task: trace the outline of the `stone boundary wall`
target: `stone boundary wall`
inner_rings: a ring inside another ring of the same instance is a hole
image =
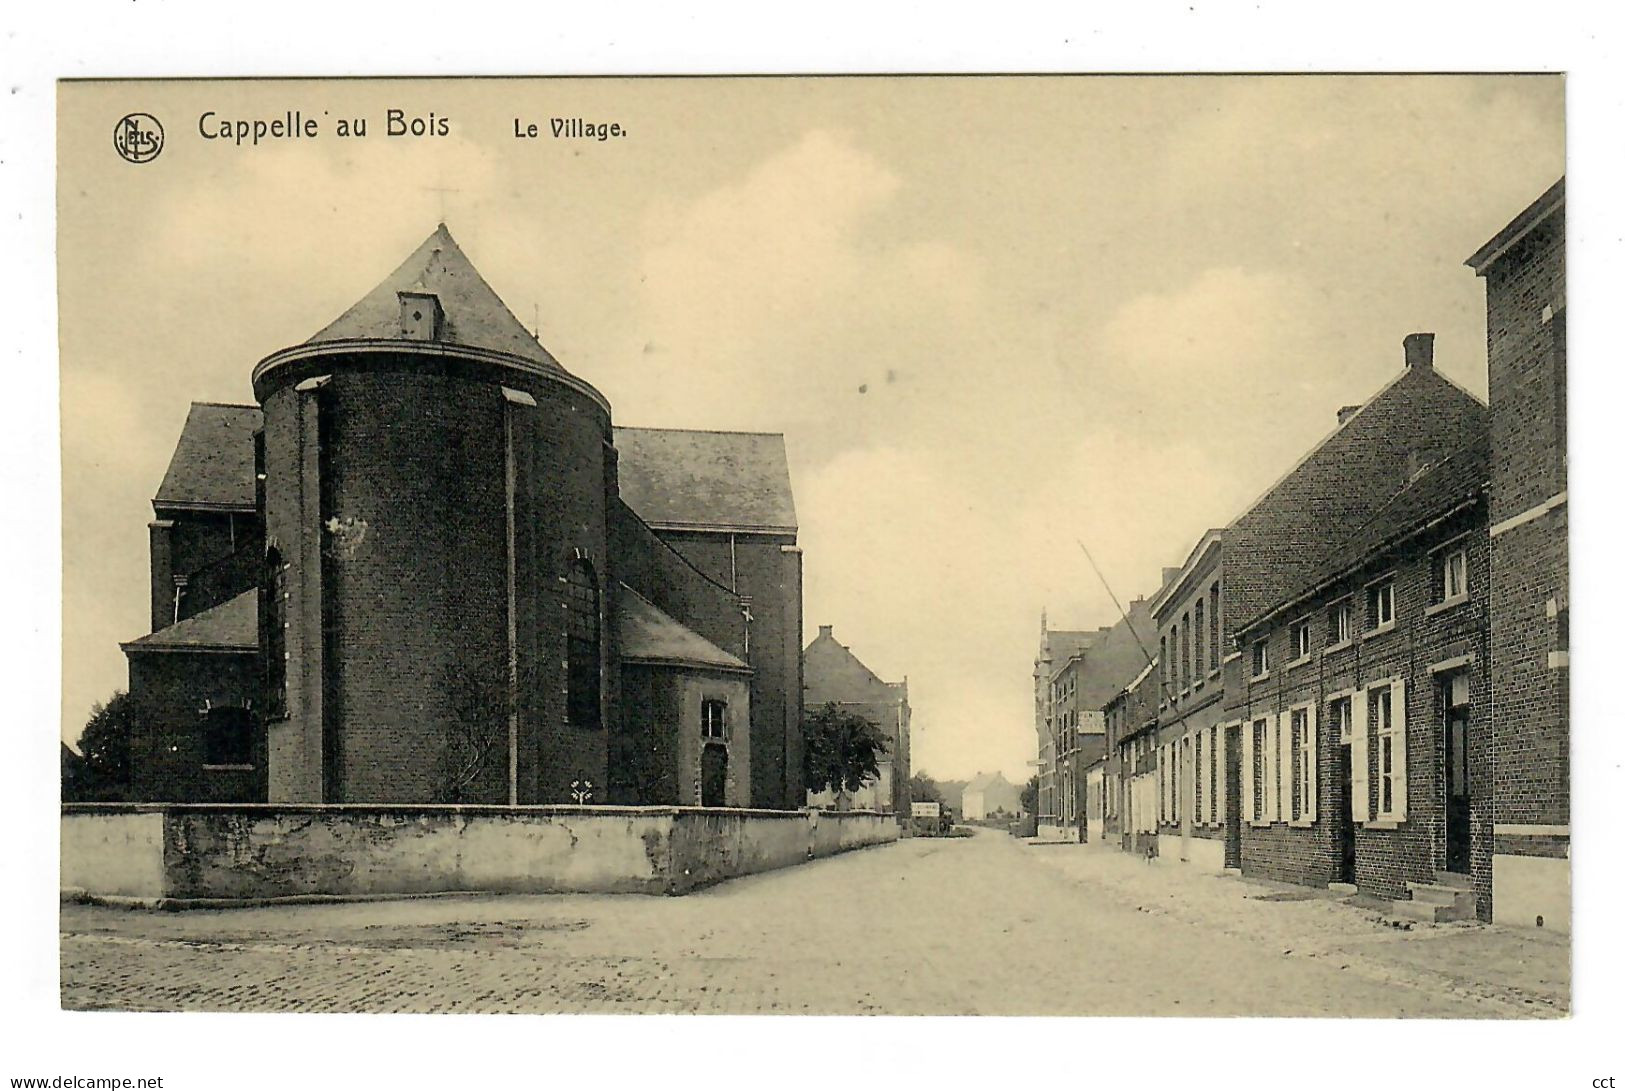
[[[726,879],[788,866],[850,850],[896,841],[899,829],[892,816],[866,811],[835,812],[675,807],[535,806],[510,807],[359,805],[67,804],[61,808],[61,887],[64,895],[177,906],[269,900],[399,896],[457,892],[682,894]]]

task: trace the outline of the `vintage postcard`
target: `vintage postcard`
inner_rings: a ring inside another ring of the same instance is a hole
[[[1571,929],[1564,78],[1554,74],[67,80],[56,87],[63,576],[60,1004],[111,1011],[1550,1018],[1569,1014]]]

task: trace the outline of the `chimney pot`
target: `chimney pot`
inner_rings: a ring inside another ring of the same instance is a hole
[[[833,625],[819,625],[819,637],[832,637]]]
[[[1408,368],[1431,368],[1433,361],[1434,334],[1430,332],[1420,332],[1407,335],[1403,341],[1406,366]]]
[[[1337,412],[1337,420],[1339,426],[1346,424],[1349,419],[1363,407],[1360,405],[1349,405],[1340,408]]]

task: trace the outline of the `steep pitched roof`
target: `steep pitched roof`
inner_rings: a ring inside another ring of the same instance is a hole
[[[155,508],[168,507],[197,508],[216,510],[253,510],[255,505],[253,432],[260,427],[261,411],[253,406],[195,402],[191,406],[177,446],[153,502]]]
[[[777,434],[616,427],[615,432],[621,496],[646,523],[657,529],[712,529],[793,533],[797,524],[783,435]]]
[[[257,591],[251,588],[232,599],[158,631],[120,645],[125,651],[256,651],[258,647]]]
[[[1328,528],[1360,525],[1410,478],[1410,455],[1428,452],[1447,452],[1467,445],[1488,426],[1488,406],[1428,366],[1409,366],[1311,450],[1224,530],[1226,614],[1231,619],[1260,617],[1303,583],[1325,552],[1316,546],[1326,541]]]
[[[834,638],[832,627],[821,627],[820,634],[803,650],[804,702],[809,708],[831,701],[841,704],[870,703],[895,706],[906,693],[906,683],[889,683],[880,678],[847,647]]]
[[[1392,546],[1428,524],[1478,500],[1486,491],[1489,477],[1489,436],[1487,428],[1470,442],[1429,467],[1407,483],[1342,540],[1325,550],[1307,575],[1299,581],[1279,606],[1239,627],[1238,632],[1305,599],[1338,578],[1383,555]]]
[[[564,371],[556,360],[516,318],[470,262],[443,222],[400,266],[337,319],[310,338],[306,344],[363,339],[402,339],[399,292],[432,294],[437,297],[444,317],[438,341],[503,352],[546,367]]]
[[[623,583],[619,587],[615,608],[621,660],[625,661],[674,666],[689,666],[732,671],[750,671],[750,666],[680,623]]]
[[[1097,631],[1048,630],[1044,648],[1056,670],[1073,656],[1088,649],[1095,644],[1102,634]]]

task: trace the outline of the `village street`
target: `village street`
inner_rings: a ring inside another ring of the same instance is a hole
[[[982,831],[973,839],[916,839],[732,881],[682,898],[634,896],[475,896],[171,913],[63,904],[61,923],[62,1004],[73,1009],[301,1011],[605,1012],[1551,1017],[1568,1008],[1568,946],[1565,937],[1464,924],[1401,931],[1323,892],[1206,874],[1164,860],[1150,865],[1101,846],[1027,845],[1001,833]]]

